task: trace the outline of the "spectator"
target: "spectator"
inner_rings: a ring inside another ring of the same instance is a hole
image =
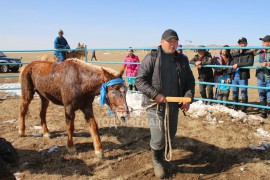
[[[210,53],[204,49],[198,49],[197,53],[194,58],[190,60],[190,64],[194,64],[197,68],[199,77],[198,78],[200,82],[209,82],[213,83],[214,81],[213,72],[212,68],[208,67],[202,67],[202,65],[211,65],[212,63],[212,57]],[[200,84],[199,86],[200,90],[201,97],[205,99],[213,99],[213,85]],[[201,46],[198,47],[206,47],[201,45]],[[207,104],[207,102],[204,103]],[[207,96],[208,94],[208,98]],[[210,102],[209,104],[211,104]]]
[[[135,85],[135,78],[138,72],[138,70],[140,66],[139,64],[123,64],[120,69],[120,73],[122,76],[126,68],[126,76],[128,76],[128,78],[129,90],[133,90],[133,86],[135,89],[136,92],[138,90],[136,86]],[[124,60],[125,63],[138,63],[140,62],[138,56],[134,55],[134,53],[133,49],[129,49],[128,52],[128,54]]]
[[[217,88],[217,95],[218,93],[217,99],[221,101],[224,100],[222,101],[227,101],[229,97],[230,91],[230,86],[227,86],[225,85],[228,81],[228,75],[226,71],[227,70],[223,71],[223,75],[219,76],[218,79],[218,83],[223,84],[225,84],[223,85],[218,85]],[[227,105],[225,104],[224,104],[225,106]]]
[[[235,51],[232,55],[232,60],[229,64],[233,66],[228,71],[229,76],[228,80],[229,84],[231,81],[233,85],[243,85],[247,86],[248,84],[248,80],[250,77],[250,70],[241,68],[239,67],[252,66],[253,66],[254,60],[254,56],[252,51],[247,49],[242,49]],[[241,92],[242,100],[243,103],[248,103],[248,97],[247,88],[241,88]],[[234,102],[238,102],[239,88],[240,87],[232,87],[233,95],[233,100]],[[246,47],[248,43],[246,38],[243,37],[238,40],[238,45],[241,47]],[[247,107],[243,106],[241,110],[246,113]],[[234,109],[237,110],[236,106],[234,104]]]
[[[178,42],[178,35],[174,30],[168,29],[162,34],[161,41],[161,46],[158,47],[157,51],[152,51],[152,53],[145,56],[145,57],[141,64],[136,80],[136,85],[140,91],[144,94],[142,104],[144,106],[148,106],[153,103],[149,99],[154,99],[158,104],[147,109],[147,114],[150,126],[150,130],[151,138],[150,143],[155,177],[156,176],[160,178],[165,178],[165,172],[172,170],[172,166],[169,162],[165,161],[164,153],[165,147],[165,133],[164,124],[166,96],[187,97],[193,98],[194,94],[195,81],[187,59],[183,56],[178,54],[177,50]],[[177,130],[179,108],[177,103],[169,103],[169,126],[171,139],[173,139]],[[189,108],[190,102],[185,102],[182,106],[182,111],[187,111]]]
[[[270,49],[262,49],[258,51],[257,51],[255,56],[254,59],[254,65],[257,66],[256,73],[257,80],[258,82],[258,86],[263,87],[270,87],[270,70],[265,68],[270,66]],[[261,105],[266,106],[266,105],[270,106],[270,91],[265,89],[258,89],[260,102]],[[270,45],[270,35],[266,35],[264,38],[260,38],[260,39],[262,42],[262,46],[267,47],[269,47]],[[263,118],[267,118],[267,113],[266,109],[262,109],[261,112],[260,116]]]
[[[94,57],[97,62],[97,60],[95,50],[92,50],[91,62]]]
[[[70,46],[69,46],[67,41],[63,36],[64,33],[62,29],[61,28],[58,32],[58,36],[59,35],[54,41],[54,48],[57,49],[70,49]],[[63,62],[66,58],[66,52],[64,51],[55,51],[54,53],[57,59],[57,61]]]
[[[229,65],[229,64],[232,59],[231,53],[230,49],[224,49],[217,53],[215,54],[212,61],[212,64],[217,65]],[[227,68],[214,68],[214,82],[217,83],[219,82],[219,77],[223,76],[223,75],[227,74]],[[218,99],[218,86],[215,86],[216,88],[215,98]],[[229,47],[228,45],[224,45],[223,47]],[[227,83],[227,80],[226,81]]]
[[[188,60],[188,58],[184,53],[183,55],[183,50],[182,49],[178,49],[177,51],[179,54],[185,56]],[[182,48],[182,45],[177,46],[181,48]]]

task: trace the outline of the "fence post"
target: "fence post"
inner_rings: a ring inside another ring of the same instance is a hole
[[[88,56],[87,45],[85,45],[85,62],[88,62]]]

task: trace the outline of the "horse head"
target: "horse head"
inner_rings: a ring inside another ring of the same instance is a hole
[[[66,59],[70,58],[74,58],[81,59],[85,58],[87,54],[86,50],[85,52],[86,45],[82,44],[79,42],[77,48],[76,46],[76,50],[69,52],[67,52],[66,57]]]
[[[124,81],[121,76],[122,75],[119,75],[116,77],[112,75],[108,72],[102,68],[105,83],[102,86],[106,92],[105,103],[109,106],[116,116],[117,118],[123,122],[125,122],[128,120],[129,116],[129,111],[128,106],[126,100],[127,86],[126,86]],[[101,99],[102,97],[102,92],[101,94]]]
[[[83,49],[87,46],[86,45],[85,46],[83,42],[82,45],[79,41],[77,48],[76,46],[76,49]]]

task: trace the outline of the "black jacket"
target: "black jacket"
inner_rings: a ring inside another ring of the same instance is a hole
[[[242,80],[246,80],[250,78],[250,69],[244,69],[240,67],[251,66],[253,66],[254,60],[254,55],[252,51],[250,50],[243,50],[241,53],[238,51],[232,54],[232,56],[233,60],[230,62],[230,66],[231,65],[237,64],[237,67],[239,67],[239,72],[241,81]],[[231,79],[234,79],[236,69],[234,69],[230,68],[229,70],[228,68],[228,74]]]
[[[198,68],[198,73],[199,77],[198,78],[199,80],[208,81],[212,81],[214,80],[213,73],[213,72],[212,68],[208,67],[200,67],[202,68]],[[201,64],[204,65],[211,65],[212,63],[212,57],[210,53],[206,51],[206,53],[204,59],[203,59]],[[195,55],[193,59],[191,59],[189,63],[191,64],[195,64],[195,62],[200,61],[201,61],[199,55]]]
[[[160,45],[156,53],[156,57],[150,54],[146,55],[141,63],[136,79],[135,84],[139,91],[140,91],[144,94],[143,99],[142,106],[146,106],[152,103],[149,99],[154,99],[157,95],[157,94],[161,93],[162,86],[161,77],[161,53],[163,53]],[[190,68],[188,60],[186,56],[175,52],[174,59],[178,64],[176,68],[178,72],[178,79],[180,93],[179,93],[181,97],[186,96],[184,97],[189,97],[193,99],[194,95],[195,84],[195,80],[192,72]]]

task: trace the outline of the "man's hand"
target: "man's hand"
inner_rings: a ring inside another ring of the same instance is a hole
[[[166,97],[162,94],[158,94],[155,98],[156,103],[160,104],[161,103],[166,103]]]
[[[181,110],[184,112],[188,111],[190,106],[190,102],[182,102],[184,103],[180,103],[181,107]]]
[[[265,67],[269,65],[268,64],[267,62],[263,62],[261,66],[261,67]]]
[[[238,67],[237,64],[235,64],[231,67],[234,69],[236,69]]]
[[[231,83],[231,79],[229,78],[227,78],[227,83],[230,84]]]
[[[196,61],[195,64],[195,66],[197,66],[201,65],[201,61]]]

